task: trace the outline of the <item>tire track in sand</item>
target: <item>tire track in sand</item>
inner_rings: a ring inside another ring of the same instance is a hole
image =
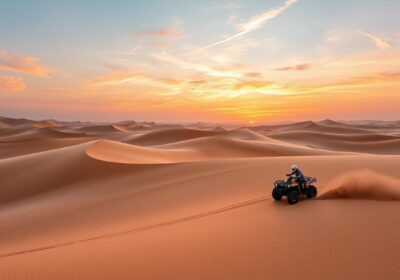
[[[136,232],[167,226],[198,219],[213,215],[219,214],[225,212],[239,208],[263,202],[269,200],[273,200],[268,196],[262,196],[246,201],[237,203],[220,208],[177,219],[172,220],[154,224],[145,226],[123,231],[96,236],[73,241],[70,241],[62,243],[29,249],[0,254],[0,258],[6,258],[14,256],[37,252],[42,251],[54,249],[61,247],[69,246],[101,239],[111,238]]]

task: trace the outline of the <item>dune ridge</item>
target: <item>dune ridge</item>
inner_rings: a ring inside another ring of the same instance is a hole
[[[126,138],[122,138],[121,142],[142,146],[154,146],[174,143],[189,140],[208,137],[222,137],[243,140],[255,141],[258,140],[262,141],[269,138],[248,129],[243,128],[231,130],[217,129],[203,129],[180,127],[173,127],[175,126],[167,127],[163,126],[160,128],[154,128],[144,133],[130,135]]]
[[[146,147],[142,147],[118,142],[107,140],[98,140],[86,149],[86,153],[89,157],[106,162],[138,164],[159,164],[172,163],[196,161],[202,159],[201,155],[192,150],[164,150]]]
[[[101,161],[130,164],[158,164],[177,163],[212,160],[227,158],[243,158],[266,157],[273,157],[294,155],[301,156],[345,154],[307,148],[279,142],[273,140],[269,142],[263,141],[250,141],[238,140],[222,137],[202,137],[174,143],[149,147],[143,146],[139,146],[108,140],[98,140],[87,148],[86,153],[88,156]]]
[[[333,133],[311,132],[298,132],[293,131],[291,132],[286,132],[272,133],[268,135],[270,138],[290,143],[321,149],[333,151],[349,151],[362,153],[385,154],[389,155],[400,154],[400,137],[395,135],[390,135],[377,133],[369,134],[364,133],[362,134],[341,134]]]

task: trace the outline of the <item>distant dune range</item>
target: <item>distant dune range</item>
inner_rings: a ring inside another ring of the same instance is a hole
[[[64,122],[53,120],[37,121],[0,117],[0,279],[15,279],[398,279],[400,252],[400,210],[400,122],[365,121],[349,122],[325,121],[256,126],[232,129],[220,124],[161,124],[131,121],[115,123]],[[318,178],[319,197],[290,206],[284,201],[277,203],[270,198],[273,180],[284,178],[292,163],[297,163],[306,174]]]

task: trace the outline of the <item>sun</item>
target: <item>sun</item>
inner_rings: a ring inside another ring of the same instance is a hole
[[[255,123],[254,120],[250,120],[249,123],[250,124],[254,124]]]

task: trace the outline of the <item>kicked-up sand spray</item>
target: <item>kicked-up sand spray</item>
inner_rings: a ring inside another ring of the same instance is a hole
[[[374,172],[365,168],[364,170],[359,170],[344,174],[335,180],[328,186],[328,190],[319,196],[318,199],[352,199],[375,200],[400,200],[400,179],[382,174]]]

